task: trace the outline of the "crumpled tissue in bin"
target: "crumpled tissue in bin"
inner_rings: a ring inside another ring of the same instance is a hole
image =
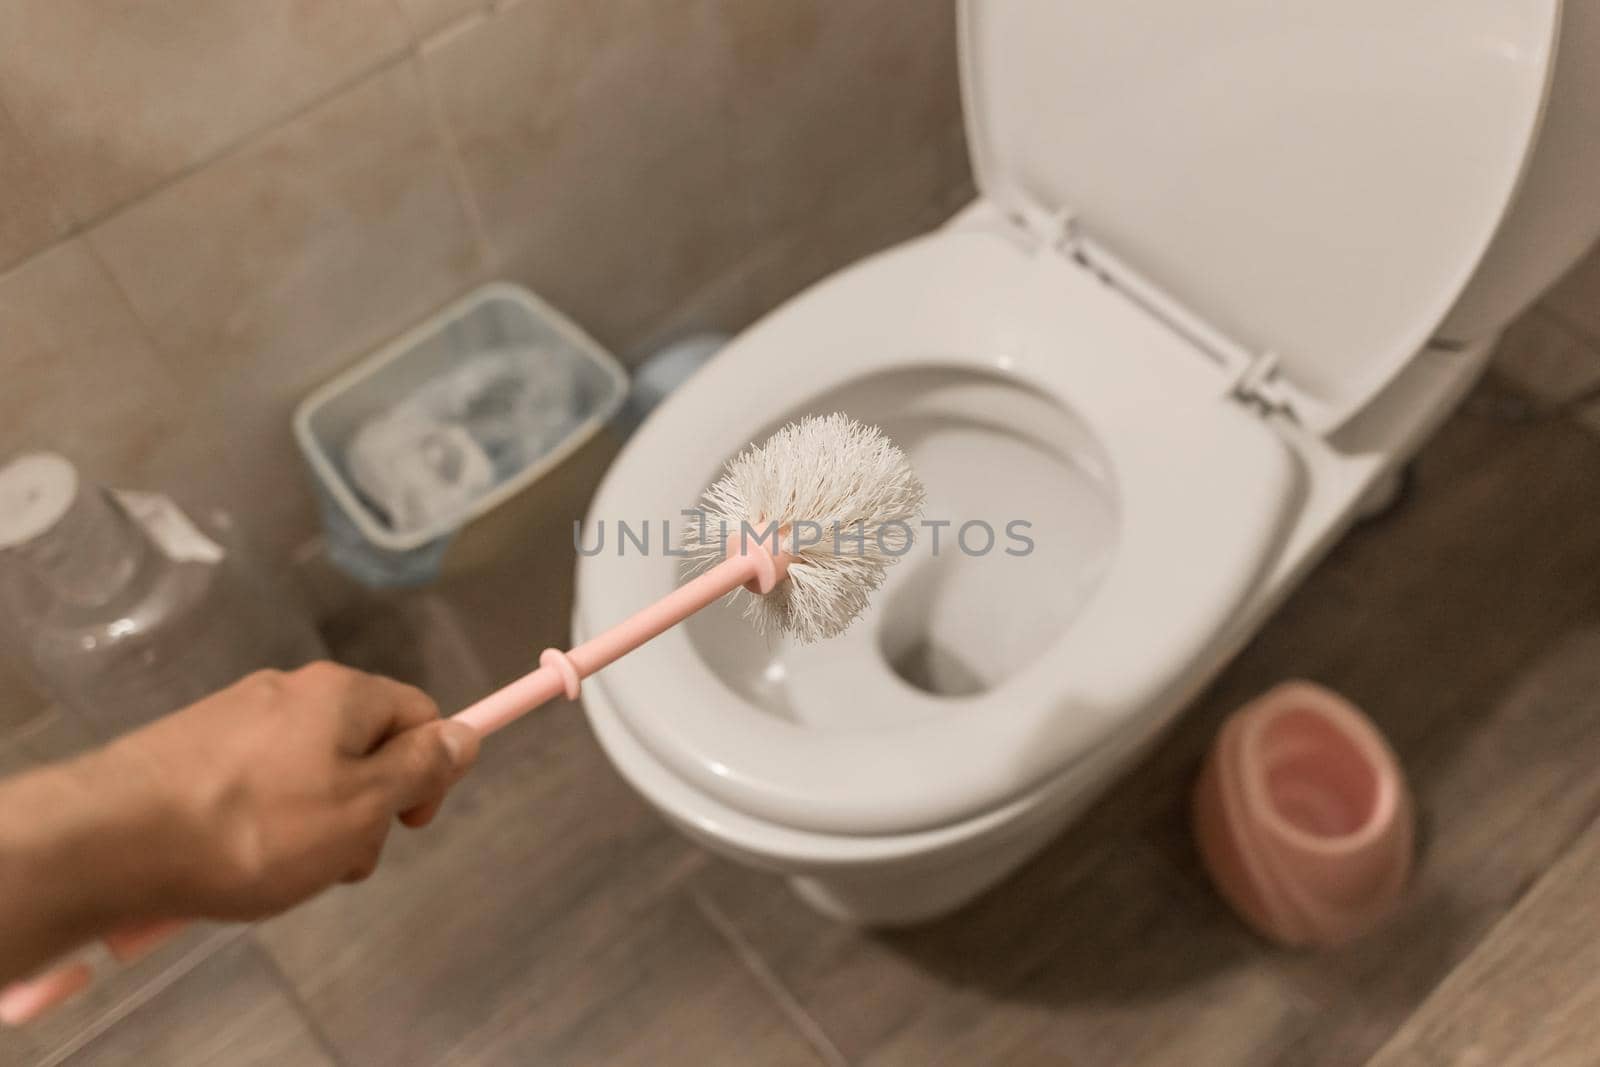
[[[449,372],[424,384],[398,404],[364,422],[354,435],[345,459],[351,480],[394,530],[409,533],[464,514],[478,498],[525,468],[565,438],[580,419],[579,384],[573,367],[535,345],[489,349],[461,362]]]

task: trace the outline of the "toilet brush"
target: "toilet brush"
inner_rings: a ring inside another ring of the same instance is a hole
[[[710,604],[742,588],[752,594],[744,614],[761,633],[788,633],[807,643],[839,635],[862,613],[887,568],[909,548],[911,524],[921,513],[925,493],[903,452],[878,431],[837,414],[803,419],[780,430],[761,446],[752,446],[731,461],[723,477],[709,489],[683,541],[691,560],[709,568],[633,616],[563,653],[551,648],[540,654],[540,668],[459,712],[455,717],[488,734],[560,694],[576,700],[580,681]]]
[[[725,596],[746,591],[744,614],[759,632],[787,634],[807,643],[839,635],[863,612],[889,566],[907,552],[925,494],[904,453],[878,430],[837,414],[806,417],[779,430],[761,446],[752,445],[728,463],[724,476],[708,490],[683,542],[697,574],[670,593],[621,622],[566,651],[544,650],[537,669],[458,712],[454,717],[487,735],[557,697],[578,698],[581,680]],[[39,1016],[92,982],[94,967],[81,958],[0,991],[0,1024],[19,1025]],[[184,924],[164,920],[108,936],[106,947],[119,962],[128,962],[174,935]]]

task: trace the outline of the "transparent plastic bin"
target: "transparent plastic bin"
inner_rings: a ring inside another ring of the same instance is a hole
[[[627,395],[628,375],[614,358],[565,317],[527,291],[509,283],[492,283],[458,300],[320,387],[301,402],[294,416],[294,434],[310,468],[322,511],[330,557],[345,571],[366,584],[379,587],[414,586],[437,577],[452,537],[461,529],[526,490],[587,442],[617,411]],[[345,458],[358,431],[371,419],[386,412],[471,357],[501,347],[535,345],[552,358],[568,361],[576,382],[573,418],[565,435],[459,510],[415,529],[398,530],[357,490]]]

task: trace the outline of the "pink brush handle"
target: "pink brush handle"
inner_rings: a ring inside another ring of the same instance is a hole
[[[489,735],[561,694],[576,700],[582,680],[741,586],[749,586],[753,592],[768,593],[786,575],[789,557],[771,552],[754,540],[737,553],[627,619],[564,653],[550,648],[541,654],[539,668],[458,712],[453,718]],[[91,984],[94,974],[91,964],[78,960],[54,968],[39,977],[0,989],[0,1024],[18,1026],[41,1016]],[[126,963],[178,934],[186,924],[171,920],[107,936],[106,943],[116,958]]]
[[[20,1026],[45,1014],[92,984],[95,977],[95,965],[89,959],[80,957],[55,967],[36,978],[13,983],[0,990],[0,1025]],[[103,942],[113,958],[121,965],[131,964],[175,936],[187,926],[186,921],[173,919],[154,921],[121,929],[105,936]]]
[[[562,693],[576,700],[580,681],[741,586],[752,585],[757,592],[769,592],[786,573],[788,558],[769,554],[763,546],[751,544],[743,554],[733,555],[620,623],[563,653],[550,648],[540,656],[541,667],[459,712],[453,718],[471,725],[484,734],[492,733]]]

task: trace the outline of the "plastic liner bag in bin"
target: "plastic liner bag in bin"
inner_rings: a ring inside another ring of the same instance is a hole
[[[295,416],[296,436],[312,470],[321,502],[330,556],[344,570],[367,585],[385,587],[417,585],[436,577],[453,533],[533,483],[591,437],[615,413],[626,393],[626,375],[613,358],[562,316],[519,287],[496,283],[474,292],[407,333],[305,399]]]
[[[364,421],[349,445],[345,464],[356,489],[392,529],[402,534],[427,527],[460,515],[497,484],[511,478],[561,442],[582,418],[575,365],[542,346],[495,348],[470,357],[386,411]]]

